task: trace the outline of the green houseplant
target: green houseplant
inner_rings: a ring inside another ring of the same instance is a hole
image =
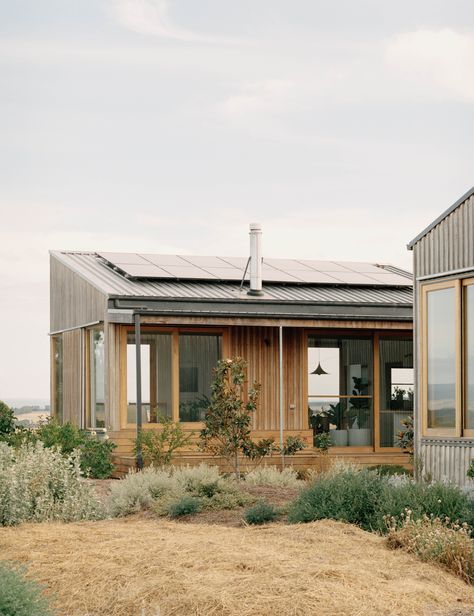
[[[349,446],[369,446],[372,441],[372,432],[370,424],[370,399],[359,397],[367,395],[369,382],[361,377],[352,377],[354,383],[353,388],[352,395],[357,397],[349,399],[350,408],[349,409],[349,425],[348,434]]]
[[[329,404],[330,408],[328,412],[329,421],[331,425],[335,425],[336,427],[329,430],[332,445],[337,446],[335,447],[347,446],[348,442],[348,431],[346,427],[344,427],[346,422],[346,415],[343,403],[340,401],[335,404]]]

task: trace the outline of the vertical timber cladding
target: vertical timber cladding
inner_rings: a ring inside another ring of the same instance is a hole
[[[126,381],[126,374],[121,375],[120,366],[120,342],[121,330],[119,325],[109,323],[105,323],[104,327],[105,335],[105,371],[106,376],[105,381],[105,414],[106,428],[109,430],[120,430],[120,395],[121,389]]]
[[[67,331],[62,334],[63,354],[63,419],[64,423],[69,422],[81,427],[82,426],[83,392],[83,373],[82,369],[83,355],[83,338],[81,329],[76,329]]]
[[[279,331],[277,327],[247,326],[245,327],[231,327],[229,335],[229,350],[231,356],[240,356],[248,362],[248,375],[250,383],[256,381],[261,384],[261,392],[259,406],[254,418],[253,429],[258,430],[279,430]],[[307,429],[304,410],[305,406],[304,393],[304,333],[302,329],[292,328],[283,328],[284,410],[285,429],[292,430]]]

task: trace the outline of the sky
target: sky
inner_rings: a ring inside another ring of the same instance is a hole
[[[47,398],[49,394],[49,249],[101,250],[239,256],[248,254],[248,223],[262,222],[264,256],[390,262],[410,269],[411,257],[405,244],[474,184],[472,145],[474,131],[474,6],[472,0],[198,0],[0,0],[0,315],[2,326],[0,349],[0,398]]]

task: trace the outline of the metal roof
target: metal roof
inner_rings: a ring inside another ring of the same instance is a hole
[[[168,300],[207,301],[213,300],[226,302],[255,304],[270,303],[310,303],[356,305],[396,305],[412,307],[412,286],[374,283],[369,285],[343,283],[321,284],[302,284],[269,282],[264,285],[264,294],[258,298],[247,296],[247,288],[241,288],[240,282],[222,282],[214,280],[194,281],[170,279],[166,280],[133,280],[108,267],[97,253],[91,252],[51,251],[53,256],[84,279],[95,288],[111,298],[130,298]],[[392,266],[385,266],[389,275],[403,276],[411,281],[411,274]]]
[[[415,244],[426,235],[464,202],[472,196],[474,195],[474,186],[469,190],[454,203],[421,232],[412,240],[407,244],[407,249],[412,250]]]
[[[138,280],[188,280],[241,281],[247,273],[249,260],[241,257],[195,256],[166,255],[143,253],[121,253],[101,252],[97,254],[106,266],[131,279]],[[365,262],[328,261],[300,259],[282,259],[264,258],[262,265],[262,281],[267,282],[302,284],[342,284],[411,286],[411,276],[395,268],[389,270],[383,265]]]

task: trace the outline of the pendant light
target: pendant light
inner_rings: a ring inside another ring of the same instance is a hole
[[[320,349],[318,349],[318,364],[315,370],[310,373],[310,374],[315,375],[325,375],[330,374],[324,370],[321,366],[320,359]]]

